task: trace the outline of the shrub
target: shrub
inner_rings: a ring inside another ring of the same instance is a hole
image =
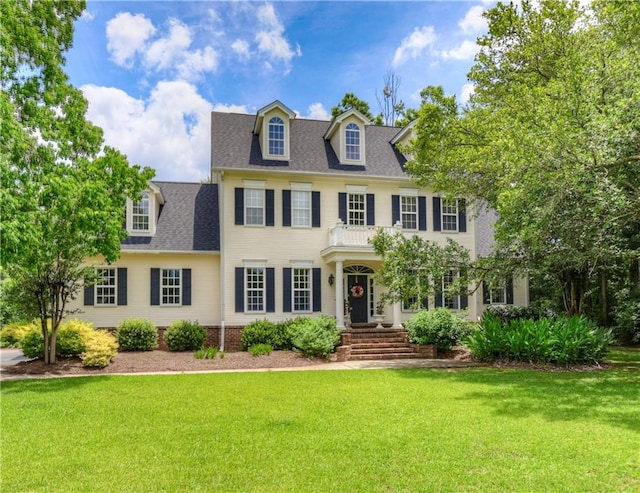
[[[130,318],[122,321],[118,326],[116,332],[118,343],[121,351],[149,351],[157,348],[157,329],[150,320],[142,318]]]
[[[27,333],[33,328],[38,328],[35,323],[13,323],[3,326],[0,332],[0,347],[19,347],[21,341]]]
[[[269,344],[257,344],[255,345],[254,345],[249,348],[249,352],[252,356],[256,357],[262,355],[269,355],[273,351],[273,347]]]
[[[631,293],[630,290],[625,288],[620,290],[616,297],[617,301],[614,315],[615,323],[615,334],[617,342],[621,344],[636,344],[640,343],[640,295]]]
[[[504,360],[537,363],[551,363],[568,364],[597,362],[605,355],[612,340],[611,332],[600,328],[593,322],[583,317],[560,317],[556,319],[546,318],[535,320],[528,319],[514,320],[503,325],[499,317],[489,312],[484,316],[479,329],[469,337],[467,343],[476,359],[488,361]]]
[[[40,327],[35,325],[25,334],[20,343],[21,348],[25,356],[29,358],[44,358],[44,339]]]
[[[75,319],[71,319],[60,324],[57,335],[56,344],[56,355],[66,357],[80,356],[86,350],[86,340],[95,330],[92,323]]]
[[[293,344],[291,339],[290,328],[291,321],[287,321],[275,323],[265,319],[263,320],[257,320],[248,324],[242,331],[241,340],[242,349],[246,351],[251,347],[257,344],[270,344],[274,350],[289,350],[293,348]]]
[[[553,311],[542,307],[511,305],[489,305],[483,314],[491,314],[497,316],[503,325],[511,321],[524,319],[537,320],[544,318],[554,318],[555,314]]]
[[[301,317],[289,323],[289,328],[292,338],[294,348],[298,349],[302,354],[308,357],[321,357],[325,358],[333,351],[340,341],[340,331],[336,326],[336,318],[321,315],[319,318]]]
[[[194,351],[202,348],[206,339],[206,330],[196,321],[179,320],[174,322],[169,326],[164,335],[167,346],[170,351]]]
[[[217,353],[218,349],[215,347],[206,347],[208,348],[203,348],[196,351],[195,355],[194,355],[196,359],[214,359]]]
[[[117,353],[118,344],[114,335],[102,330],[95,330],[85,336],[84,342],[86,350],[80,356],[84,366],[91,367],[97,367],[101,368],[106,367]]]
[[[412,342],[423,345],[434,344],[439,351],[446,351],[450,350],[452,346],[461,342],[471,333],[472,328],[472,324],[464,319],[458,314],[446,308],[441,307],[434,310],[421,310],[406,323],[405,327]]]

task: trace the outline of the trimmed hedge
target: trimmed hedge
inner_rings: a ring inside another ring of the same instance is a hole
[[[167,329],[164,336],[169,351],[196,351],[204,347],[206,339],[206,330],[196,321],[179,320],[173,322]]]
[[[336,318],[322,315],[318,318],[304,317],[298,318],[289,323],[289,330],[294,348],[298,350],[306,357],[313,357],[326,358],[335,348],[340,342],[340,330],[336,327]]]
[[[443,351],[449,351],[453,345],[461,343],[472,331],[472,324],[464,319],[462,316],[446,308],[441,307],[433,310],[421,310],[408,321],[405,326],[410,339],[413,343],[424,345],[435,345],[438,350]]]
[[[130,318],[122,321],[118,326],[116,330],[116,334],[121,351],[149,351],[157,348],[158,344],[157,336],[159,332],[150,320],[142,318]]]
[[[290,325],[294,322],[290,320],[276,323],[265,319],[252,322],[243,328],[241,336],[241,344],[242,350],[247,351],[253,346],[259,344],[268,344],[275,350],[289,350],[293,349],[293,343],[291,338]]]

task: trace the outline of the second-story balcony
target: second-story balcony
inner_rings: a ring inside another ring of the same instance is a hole
[[[382,230],[389,234],[393,234],[396,232],[402,232],[402,226],[399,222],[393,227],[370,226],[362,225],[346,225],[340,219],[334,227],[330,228],[329,233],[329,247],[368,247],[372,248],[370,241],[378,231]]]

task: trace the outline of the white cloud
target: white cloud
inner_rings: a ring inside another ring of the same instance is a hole
[[[475,6],[468,10],[465,16],[458,24],[464,34],[473,34],[485,31],[488,27],[487,20],[482,15],[485,9],[481,6]]]
[[[132,66],[133,60],[137,52],[143,49],[148,38],[152,36],[156,30],[152,23],[144,15],[140,14],[133,15],[126,12],[122,12],[117,14],[114,18],[108,21],[106,25],[107,45],[111,58],[117,65],[128,68]]]
[[[320,102],[312,103],[308,108],[308,112],[306,116],[301,116],[302,118],[318,120],[330,120],[331,118],[329,113]]]
[[[248,108],[244,105],[229,105],[218,103],[213,106],[212,111],[220,112],[225,113],[233,113],[248,114],[249,112]]]
[[[268,3],[259,7],[257,14],[258,21],[261,29],[255,35],[255,40],[258,45],[258,50],[266,55],[270,59],[284,62],[288,73],[291,61],[295,56],[299,57],[303,54],[299,45],[297,45],[295,50],[290,46],[289,42],[284,36],[284,27],[278,17],[272,4]]]
[[[409,60],[417,58],[423,54],[426,50],[432,46],[436,39],[436,37],[433,26],[424,26],[420,28],[415,27],[413,32],[402,40],[401,44],[396,50],[393,62],[393,66],[396,67],[403,64]]]
[[[465,60],[469,60],[473,59],[476,54],[479,50],[479,47],[474,41],[464,40],[459,46],[451,50],[441,52],[444,59]]]
[[[475,85],[470,83],[467,83],[462,86],[460,94],[460,101],[462,104],[466,104],[474,93],[475,91]]]
[[[248,60],[250,57],[249,43],[247,41],[240,39],[236,39],[231,45],[232,50],[236,53],[241,60]]]
[[[84,9],[80,17],[80,20],[86,21],[90,21],[94,20],[95,16],[95,14],[94,14],[87,9]]]
[[[136,55],[146,69],[158,72],[170,72],[187,81],[199,80],[204,73],[213,72],[217,69],[219,62],[219,55],[213,47],[209,46],[199,49],[192,49],[193,34],[189,26],[174,18],[168,19],[168,32],[152,40],[153,35],[158,31],[149,20],[142,15],[133,16],[127,13],[121,13],[107,23],[108,50],[112,53],[112,60],[119,65],[128,68],[132,68]],[[142,33],[136,37],[133,33],[137,25]]]
[[[105,143],[121,150],[132,164],[138,164],[156,169],[156,177],[163,180],[198,181],[210,175],[210,118],[211,104],[203,98],[192,84],[178,81],[160,81],[147,99],[135,99],[118,88],[87,85],[80,87],[89,102],[87,118],[104,130]]]

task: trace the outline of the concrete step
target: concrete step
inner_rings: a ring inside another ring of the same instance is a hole
[[[402,341],[393,342],[383,341],[372,341],[362,342],[358,341],[357,343],[351,343],[352,350],[359,349],[367,349],[390,348],[401,348],[412,347],[409,343]]]
[[[380,347],[373,349],[354,349],[352,345],[351,353],[352,355],[373,354],[380,354],[411,353],[415,353],[414,349],[411,347]]]
[[[349,359],[358,361],[367,360],[406,359],[425,358],[425,356],[418,353],[395,353],[373,354],[354,354],[352,353]]]

